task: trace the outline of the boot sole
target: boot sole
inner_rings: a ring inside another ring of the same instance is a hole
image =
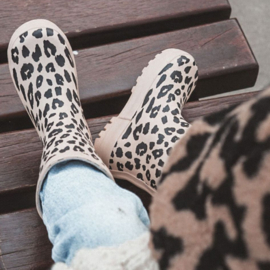
[[[96,151],[106,165],[109,166],[108,162],[110,158],[111,152],[115,144],[123,134],[126,130],[130,124],[135,113],[142,105],[146,94],[149,90],[161,69],[174,60],[181,56],[186,56],[191,57],[191,55],[186,52],[176,49],[167,49],[156,55],[156,56],[153,60],[149,61],[148,65],[142,70],[142,74],[137,78],[136,85],[132,88],[131,93],[132,93],[128,101],[123,109],[117,117],[113,117],[100,133],[95,141],[95,145]],[[144,182],[138,179],[133,175],[127,172],[114,170],[111,170],[112,175],[116,178],[123,179],[129,181],[136,186],[144,190],[150,194],[150,195],[154,195],[156,191]]]

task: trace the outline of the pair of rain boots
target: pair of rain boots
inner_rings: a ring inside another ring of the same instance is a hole
[[[112,118],[96,140],[94,148],[90,131],[84,116],[79,97],[76,66],[74,56],[68,40],[63,32],[52,22],[45,20],[33,20],[22,25],[15,31],[11,38],[8,49],[8,59],[11,76],[20,98],[43,144],[43,151],[36,193],[36,203],[38,212],[42,217],[42,212],[39,197],[40,190],[47,173],[52,166],[65,160],[79,160],[93,165],[114,181],[114,177],[126,180],[154,195],[157,182],[161,175],[163,167],[173,146],[185,133],[189,126],[181,115],[181,110],[194,89],[198,76],[197,66],[192,56],[183,51],[175,49],[167,49],[156,56],[143,71],[132,90],[132,94],[126,105],[118,117]]]

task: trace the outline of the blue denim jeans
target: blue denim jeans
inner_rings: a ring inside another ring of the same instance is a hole
[[[69,265],[77,250],[83,248],[89,248],[93,249],[102,246],[116,246],[124,242],[135,238],[147,231],[150,223],[148,215],[140,199],[134,194],[120,187],[101,172],[90,165],[83,162],[72,160],[55,165],[49,172],[43,185],[40,196],[43,212],[43,220],[48,232],[49,238],[53,245],[52,257],[55,262],[65,262]]]

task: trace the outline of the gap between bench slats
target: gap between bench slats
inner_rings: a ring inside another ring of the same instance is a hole
[[[80,94],[86,117],[89,118],[119,113],[127,99],[130,91],[141,71],[156,54],[167,48],[178,48],[189,52],[194,56],[199,68],[199,79],[197,87],[192,96],[193,100],[197,98],[253,86],[256,80],[258,72],[258,65],[236,19],[216,23],[158,35],[94,48],[80,51],[76,59],[79,80]],[[17,125],[12,125],[12,121],[20,120],[20,128],[29,127],[28,117],[15,90],[11,80],[7,65],[0,65],[0,74],[1,87],[0,96],[0,111],[1,131],[9,131]],[[99,101],[98,106],[92,104]]]
[[[57,24],[68,36],[74,49],[82,48],[100,45],[141,36],[159,33],[222,20],[229,18],[231,11],[230,5],[227,0],[213,0],[209,1],[201,0],[146,0],[148,1],[140,0],[135,1],[131,0],[120,1],[118,0],[105,1],[95,0],[88,1],[82,0],[56,0],[52,1],[44,0],[39,0],[37,4],[30,1],[11,0],[2,0],[0,4],[0,63],[6,62],[6,49],[10,38],[15,29],[28,20],[42,18],[50,20]]]

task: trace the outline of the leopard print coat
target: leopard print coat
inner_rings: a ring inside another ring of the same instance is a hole
[[[238,106],[234,106],[203,118],[195,122],[184,137],[174,148],[165,167],[150,209],[152,240],[150,244],[161,270],[194,270],[209,270],[213,269],[236,270],[270,269],[270,87],[255,98]]]

